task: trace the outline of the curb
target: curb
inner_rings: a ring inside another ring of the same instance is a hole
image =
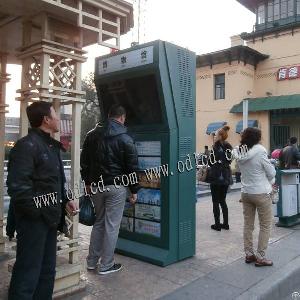
[[[290,299],[297,299],[299,298],[298,294],[296,298],[292,298],[292,293],[300,293],[300,255],[279,270],[275,272],[267,278],[250,288],[245,292],[240,295],[237,299],[240,300],[252,299],[255,300],[264,300],[285,299],[290,295]]]

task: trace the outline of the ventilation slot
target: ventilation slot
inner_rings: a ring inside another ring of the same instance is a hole
[[[179,227],[179,243],[180,245],[184,244],[188,244],[192,242],[192,221],[183,221],[185,222],[180,222]]]
[[[180,92],[180,96],[182,107],[182,117],[193,117],[194,110],[193,109],[193,103],[191,87],[191,59],[187,52],[183,50],[178,49],[177,52],[178,63],[179,69],[179,78]]]

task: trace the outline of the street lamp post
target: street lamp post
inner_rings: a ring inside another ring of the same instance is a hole
[[[248,99],[244,99],[243,102],[243,130],[245,130],[248,126]]]

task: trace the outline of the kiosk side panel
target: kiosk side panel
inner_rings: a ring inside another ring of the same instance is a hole
[[[195,161],[194,157],[195,147],[195,87],[196,62],[196,58],[194,53],[186,49],[167,43],[165,43],[166,52],[172,89],[173,97],[175,105],[178,125],[178,147],[179,151],[178,160],[179,184],[179,205],[178,209],[179,213],[179,229],[178,233],[179,237],[179,259],[183,259],[195,254],[195,206],[196,200],[195,173]]]

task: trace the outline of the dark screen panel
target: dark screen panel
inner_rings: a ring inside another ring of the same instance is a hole
[[[126,126],[148,125],[153,124],[160,124],[162,121],[162,116],[156,81],[154,75],[149,75],[141,77],[121,80],[119,80],[98,86],[98,89],[100,97],[99,101],[103,103],[104,114],[105,118],[108,114],[109,108],[114,104],[119,104],[125,107],[127,113],[126,122]]]

